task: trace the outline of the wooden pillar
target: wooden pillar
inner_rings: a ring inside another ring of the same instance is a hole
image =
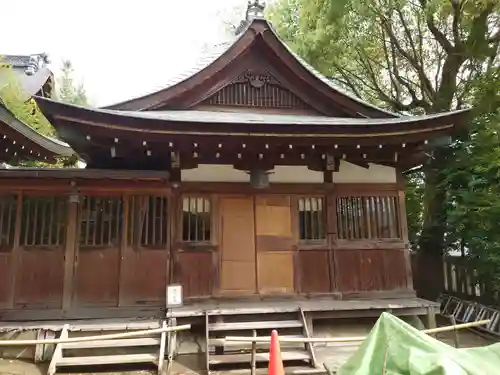
[[[398,200],[399,216],[400,228],[401,232],[400,234],[403,241],[405,245],[404,254],[405,258],[406,278],[407,290],[414,290],[413,279],[411,261],[411,256],[409,248],[410,244],[409,243],[408,229],[406,208],[405,197],[405,182],[402,175],[400,171],[397,171],[398,175]]]
[[[20,259],[21,255],[20,238],[21,233],[22,217],[23,196],[22,192],[19,192],[18,195],[15,220],[14,237],[12,252],[11,266],[10,289],[8,303],[9,308],[14,308],[15,302],[16,276],[19,270]]]
[[[74,279],[75,267],[75,256],[78,239],[77,237],[78,233],[78,213],[79,195],[73,192],[69,197],[68,201],[66,235],[64,263],[64,276],[63,293],[62,306],[63,310],[67,310],[71,308],[72,303]]]
[[[118,306],[122,306],[126,304],[126,294],[125,296],[126,289],[124,288],[126,283],[127,263],[128,239],[129,225],[130,209],[131,211],[130,205],[131,197],[128,195],[124,195],[123,198],[122,225],[122,229],[119,248],[119,274],[118,297]],[[140,233],[134,232],[133,241],[140,241]],[[135,210],[135,203],[139,201],[138,196],[134,200],[133,215],[136,215],[139,210]],[[140,222],[138,214],[135,221],[137,224]],[[131,228],[129,229],[133,230],[136,228]]]
[[[336,261],[335,251],[338,234],[337,231],[337,223],[336,196],[335,192],[333,188],[333,184],[329,184],[331,188],[327,190],[326,198],[326,223],[327,235],[329,267],[330,279],[330,291],[334,292],[338,290],[337,270]]]

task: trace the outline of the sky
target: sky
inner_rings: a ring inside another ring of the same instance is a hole
[[[228,38],[224,22],[239,22],[244,16],[247,0],[70,0],[24,0],[20,1],[6,1],[2,6],[2,12],[9,17],[2,17],[2,29],[11,31],[0,41],[0,54],[29,54],[45,52],[49,55],[52,70],[57,74],[63,59],[68,59],[73,63],[76,79],[83,83],[92,105],[103,106],[140,96],[163,88],[168,80],[174,77],[195,61],[203,49]]]

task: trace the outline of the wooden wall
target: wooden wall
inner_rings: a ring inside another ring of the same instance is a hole
[[[216,296],[315,294],[330,294],[361,295],[373,292],[413,291],[409,263],[403,193],[398,184],[317,184],[313,186],[302,184],[275,185],[261,193],[250,189],[247,184],[187,184],[172,193],[166,189],[148,193],[91,190],[62,194],[36,192],[34,188],[0,196],[0,308],[69,308],[81,306],[105,306],[164,305],[166,283],[182,283],[186,298],[204,298]]]

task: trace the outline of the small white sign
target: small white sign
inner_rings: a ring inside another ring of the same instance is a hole
[[[178,307],[183,305],[183,296],[182,285],[176,284],[174,285],[168,285],[167,287],[166,306],[167,308]]]

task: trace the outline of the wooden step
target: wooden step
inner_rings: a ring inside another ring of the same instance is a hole
[[[251,359],[251,353],[243,353],[241,354],[233,354],[215,355],[211,355],[209,361],[211,365],[229,364],[242,363],[250,363]],[[293,350],[288,351],[281,351],[282,361],[289,361],[310,360],[310,356],[308,352],[304,350]],[[269,353],[256,353],[256,362],[269,362]]]
[[[273,329],[288,328],[303,327],[302,322],[298,320],[279,320],[275,321],[259,321],[237,322],[233,322],[213,323],[209,324],[209,331],[227,331],[246,330]]]
[[[79,349],[98,348],[121,347],[149,346],[159,346],[161,342],[160,338],[138,338],[136,339],[130,339],[110,340],[88,341],[84,342],[66,343],[62,344],[62,349]]]
[[[70,357],[66,357],[62,358],[57,361],[57,366],[78,366],[93,365],[116,364],[141,363],[156,363],[157,359],[157,354],[149,354],[136,354],[120,355],[98,356]]]

